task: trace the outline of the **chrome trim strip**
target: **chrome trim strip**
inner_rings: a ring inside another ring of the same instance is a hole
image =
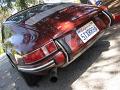
[[[51,61],[41,66],[32,68],[28,68],[20,66],[18,66],[18,70],[25,72],[32,72],[30,73],[34,72],[32,73],[45,70],[51,67],[55,66],[54,60]]]
[[[40,21],[42,19],[50,15],[51,14],[55,13],[55,12],[70,6],[73,4],[63,4],[58,6],[57,6],[51,9],[49,9],[41,13],[39,13],[32,17],[26,21],[25,20],[25,24],[29,25],[33,25]]]
[[[90,41],[88,44],[90,43],[92,44],[89,45],[79,53],[74,57],[73,58],[71,61],[66,64],[65,64],[61,67],[65,67],[75,60],[77,58],[87,50],[89,49],[87,48],[90,48],[96,41],[103,36],[104,32],[100,33],[101,34],[97,37],[96,38],[98,39],[95,39],[92,43]]]
[[[49,54],[48,50],[47,50],[46,46],[42,46],[41,48],[43,52],[45,55],[46,56],[50,55]]]
[[[48,45],[48,44],[52,42],[55,46],[56,48],[55,52],[56,50],[57,52],[57,48],[56,45],[53,40],[51,40],[39,48],[36,49],[22,56],[22,57],[26,57],[25,56],[34,52],[40,49],[42,49],[40,48]],[[51,54],[50,52],[49,54]]]
[[[112,22],[111,17],[104,11],[102,11],[104,15],[105,14],[109,19],[110,23],[109,24],[109,28],[111,26]]]

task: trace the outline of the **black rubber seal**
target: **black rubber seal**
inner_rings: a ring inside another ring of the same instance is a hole
[[[72,51],[68,44],[62,39],[59,39],[57,40],[62,47],[63,47],[66,52],[68,56],[68,60],[69,58],[68,62],[69,61],[72,60],[73,56],[72,55]]]

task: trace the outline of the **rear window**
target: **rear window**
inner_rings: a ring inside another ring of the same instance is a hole
[[[27,28],[20,26],[22,25],[16,24],[18,23],[7,21],[9,22],[5,22],[2,29],[2,41],[6,49],[6,50],[12,48],[16,50],[17,52],[21,52],[23,54],[27,53],[33,49],[32,47],[34,46],[34,42],[36,41],[38,34],[39,33],[29,27],[25,27]]]
[[[37,13],[39,13],[52,8],[58,5],[59,4],[39,4],[39,5],[32,7],[18,13],[17,13],[14,15],[8,18],[7,21],[13,21],[20,22],[29,18]]]

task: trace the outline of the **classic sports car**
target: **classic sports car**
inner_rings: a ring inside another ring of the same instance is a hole
[[[61,68],[66,66],[68,65],[84,52],[98,40],[104,33],[106,29],[106,28],[110,26],[112,22],[112,15],[106,11],[102,8],[96,6],[81,4],[75,4],[71,3],[63,4],[65,3],[62,3],[58,4],[41,4],[27,9],[19,12],[14,15],[13,15],[6,20],[3,25],[2,30],[2,41],[5,49],[4,50],[9,59],[11,63],[18,71],[28,73],[35,74],[42,73],[48,71],[52,72],[53,77],[51,79],[55,81],[57,78],[56,76],[57,72],[57,68]]]

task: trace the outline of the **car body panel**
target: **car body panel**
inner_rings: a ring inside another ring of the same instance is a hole
[[[99,8],[95,6],[88,5],[70,4],[61,4],[59,5],[46,10],[49,10],[49,12],[44,11],[37,14],[37,13],[24,19],[25,20],[16,20],[15,17],[22,15],[22,12],[19,13],[14,15],[7,19],[5,23],[4,24],[4,30],[2,30],[3,36],[3,42],[6,47],[6,51],[9,56],[16,58],[13,61],[18,67],[19,70],[22,70],[26,72],[32,72],[32,70],[36,72],[36,70],[38,71],[42,71],[52,67],[60,67],[65,66],[72,62],[75,58],[79,54],[83,52],[91,46],[95,41],[101,37],[107,27],[109,27],[111,23],[111,19],[107,13],[100,8]],[[46,55],[42,60],[38,60],[34,62],[30,63],[25,63],[23,59],[23,57],[35,52],[41,48],[44,52],[45,53],[46,46],[49,42],[53,42],[55,45],[56,49],[53,53],[49,53],[49,55]],[[93,35],[86,41],[84,42],[81,38],[77,33],[78,29],[80,31],[78,32],[83,32],[87,27],[92,28],[92,26],[96,28],[97,32]],[[26,9],[23,13],[27,12],[27,10]],[[48,66],[47,68],[45,67]],[[42,70],[37,70],[40,69]]]

